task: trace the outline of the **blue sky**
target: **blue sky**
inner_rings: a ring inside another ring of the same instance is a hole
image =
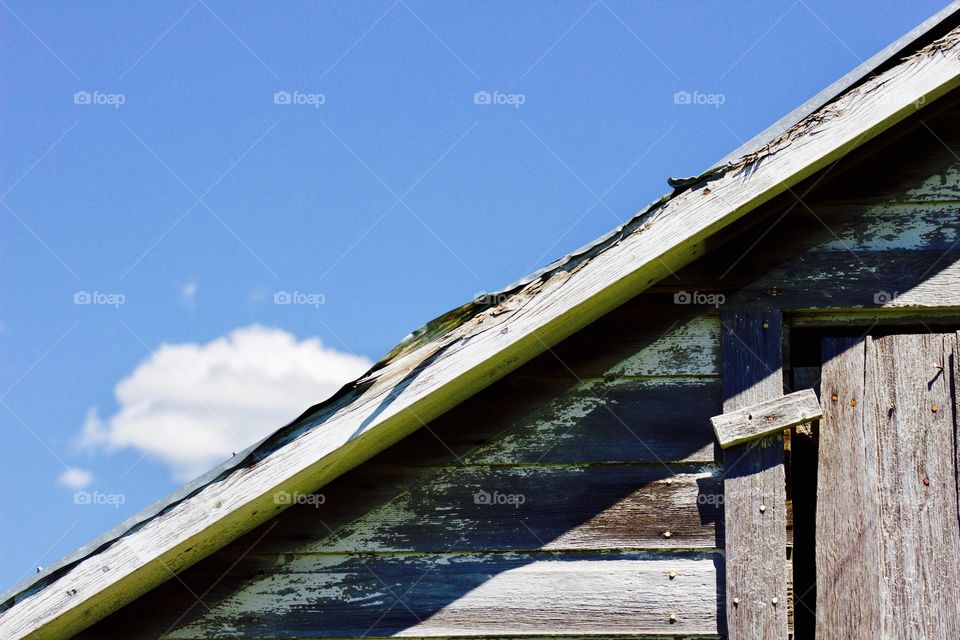
[[[943,1],[589,2],[227,2],[215,0],[62,3],[1,0],[0,132],[0,267],[3,271],[0,325],[0,495],[6,516],[0,520],[0,583],[5,588],[77,547],[329,394],[421,324],[481,292],[498,288],[611,229],[667,190],[665,178],[698,173],[939,9]],[[675,104],[675,92],[697,93],[699,104]]]

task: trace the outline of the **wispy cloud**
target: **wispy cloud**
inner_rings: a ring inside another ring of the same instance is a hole
[[[87,470],[73,467],[69,467],[62,472],[58,479],[58,482],[69,489],[78,490],[85,488],[93,481],[94,477],[93,473]]]

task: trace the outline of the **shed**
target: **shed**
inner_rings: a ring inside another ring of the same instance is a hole
[[[701,175],[670,181],[672,191],[609,234],[501,291],[484,295],[430,322],[407,338],[364,375],[278,431],[2,596],[0,637],[49,639],[372,638],[723,637],[752,640],[771,638],[960,638],[960,508],[957,401],[960,305],[960,5],[954,3]]]

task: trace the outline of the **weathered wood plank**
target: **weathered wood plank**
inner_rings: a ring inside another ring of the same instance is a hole
[[[550,549],[591,550],[641,548],[712,548],[721,546],[723,494],[719,468],[710,466],[700,470],[656,465],[594,465],[555,467],[460,467],[442,470],[408,484],[408,491],[329,535],[320,524],[301,519],[312,542],[286,548],[298,552],[366,553],[388,551],[442,552],[454,546],[461,551]],[[314,518],[324,519],[323,505],[317,506]],[[272,540],[269,546],[283,549],[282,541]]]
[[[951,363],[953,378],[954,410],[955,422],[955,431],[954,438],[956,458],[956,477],[957,493],[958,515],[958,522],[960,522],[960,396],[957,392],[960,387],[960,332],[956,332],[955,336],[957,348],[956,346]]]
[[[788,310],[824,309],[860,307],[868,308],[889,307],[918,307],[939,308],[960,306],[960,248],[955,246],[945,251],[906,250],[841,252],[835,251],[810,251],[790,260],[728,297],[727,306],[744,309],[775,305]]]
[[[866,638],[881,637],[942,638],[960,636],[960,523],[957,518],[957,497],[954,384],[956,345],[955,334],[894,335],[853,343],[846,338],[826,342],[823,380],[824,414],[821,435],[817,528],[818,589],[818,638]]]
[[[709,462],[715,459],[713,433],[708,419],[721,408],[721,386],[718,380],[674,379],[596,381],[587,383],[520,421],[501,437],[462,456],[463,461],[473,464],[505,464],[549,461],[557,463],[617,462]]]
[[[809,388],[730,412],[711,417],[711,423],[720,445],[725,448],[819,419],[822,414],[816,394]]]
[[[821,395],[824,414],[820,430],[816,527],[817,606],[817,637],[827,640],[834,638],[883,638],[881,617],[879,512],[875,494],[879,489],[878,480],[876,431],[865,427],[863,411],[866,397],[864,387],[865,342],[856,338],[831,338],[823,341],[823,362],[821,378]]]
[[[687,322],[678,323],[660,338],[610,369],[607,375],[636,376],[707,376],[719,374],[720,346],[720,322],[718,317],[705,314]]]
[[[299,556],[254,581],[166,637],[171,639],[232,636],[283,638],[374,636],[552,635],[575,634],[718,634],[717,611],[721,609],[722,554],[677,554],[609,553],[605,554],[476,554],[344,556]]]
[[[888,336],[866,340],[866,354],[864,426],[867,431],[876,428],[878,449],[879,534],[881,542],[881,561],[884,634],[896,638],[960,638],[960,523],[957,519],[956,449],[952,367],[957,350],[954,334]]]
[[[726,623],[730,640],[787,637],[787,573],[783,559],[786,547],[786,506],[783,437],[779,433],[745,444],[732,446],[723,450],[725,473],[724,490],[726,557]],[[780,396],[782,392],[781,314],[775,311],[741,313],[722,312],[722,346],[724,410],[731,411]]]

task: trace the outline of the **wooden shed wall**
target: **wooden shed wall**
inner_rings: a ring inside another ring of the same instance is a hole
[[[725,308],[783,308],[793,323],[941,316],[956,323],[960,217],[960,114],[953,106],[897,129],[817,176],[715,239],[707,256],[323,489],[322,496],[296,506],[81,634],[81,638],[337,637],[354,636],[679,635],[718,635],[724,632],[722,468],[708,419],[722,408],[719,356],[720,322],[717,307],[675,303],[676,292],[725,295]]]

